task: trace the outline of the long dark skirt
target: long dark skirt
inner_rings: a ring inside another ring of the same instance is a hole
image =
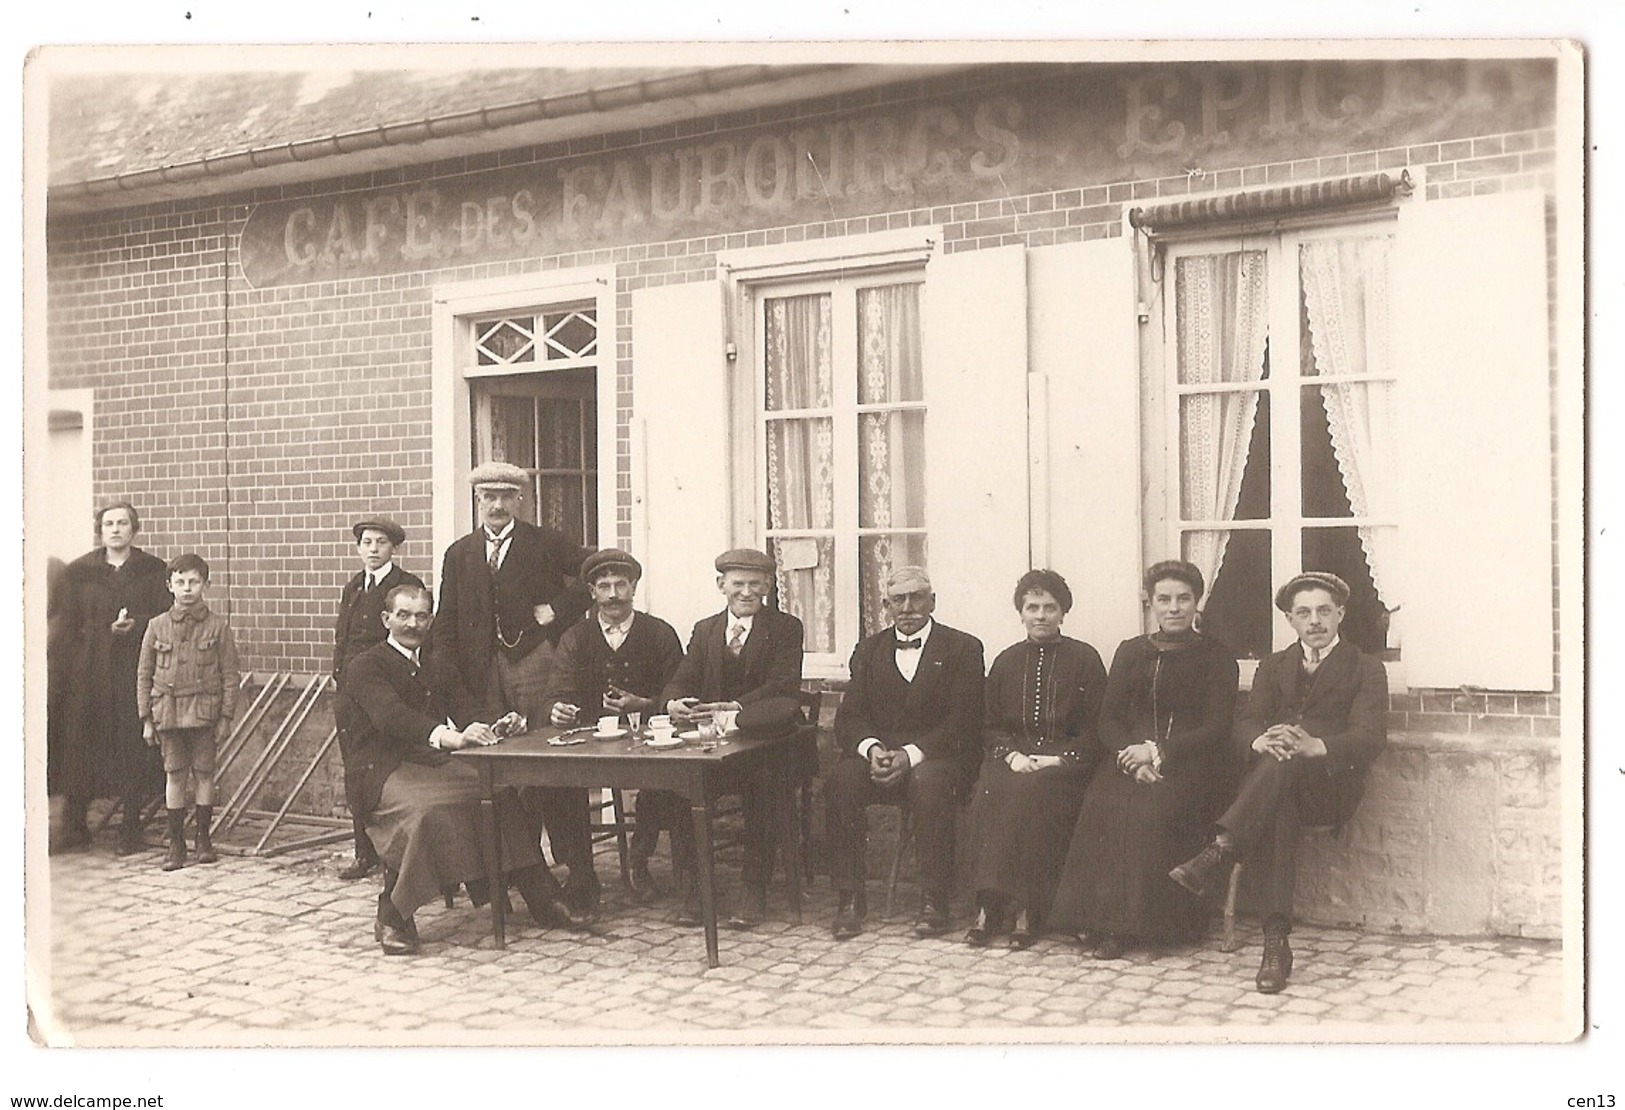
[[[386,780],[378,807],[367,821],[367,832],[385,865],[399,873],[390,899],[402,916],[410,916],[416,909],[439,898],[443,890],[468,882],[481,883],[488,874],[480,803],[482,795],[476,770],[454,762],[435,767],[403,762]],[[504,865],[508,873],[543,862],[535,837],[527,833],[510,797],[499,801],[497,809]]]
[[[1207,925],[1207,906],[1168,878],[1169,869],[1201,849],[1209,829],[1204,803],[1208,793],[1201,782],[1168,778],[1154,784],[1138,784],[1109,761],[1103,761],[1085,793],[1048,919],[1050,928],[1075,932],[1113,933],[1181,943],[1202,935]]]
[[[1001,760],[984,761],[971,810],[974,889],[980,898],[987,892],[1001,894],[1012,903],[1041,914],[1049,906],[1087,781],[1083,773],[1065,767],[1017,775]]]

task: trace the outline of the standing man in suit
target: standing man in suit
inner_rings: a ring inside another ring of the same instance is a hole
[[[606,715],[653,712],[659,705],[658,699],[684,658],[680,639],[669,623],[632,607],[642,565],[627,551],[611,548],[592,553],[582,565],[582,576],[593,598],[592,616],[572,626],[560,639],[546,696],[548,719],[553,726],[565,728]],[[663,895],[647,869],[662,828],[668,829],[674,845],[686,842],[689,857],[694,853],[688,802],[670,791],[639,790],[636,804],[637,816],[631,839],[628,881],[635,900],[644,905]],[[684,854],[674,846],[674,857]]]
[[[1249,763],[1234,802],[1217,821],[1218,835],[1202,852],[1172,869],[1169,877],[1199,897],[1214,889],[1233,862],[1244,859],[1264,874],[1264,951],[1255,984],[1261,993],[1278,993],[1285,988],[1292,969],[1291,928],[1297,845],[1302,825],[1344,825],[1352,816],[1363,793],[1366,771],[1386,743],[1387,687],[1383,663],[1338,637],[1350,589],[1337,575],[1316,571],[1299,574],[1279,590],[1274,601],[1296,632],[1299,642],[1262,660],[1234,734]]]
[[[485,462],[469,474],[477,498],[478,526],[446,548],[440,580],[441,604],[429,655],[456,719],[494,720],[513,710],[535,723],[544,720],[544,699],[554,653],[562,633],[581,618],[586,608],[586,591],[575,582],[588,551],[556,531],[519,519],[519,508],[532,481],[524,470],[508,462]],[[599,885],[593,870],[586,790],[569,788],[529,788],[521,796],[539,831],[545,824],[555,859],[569,867],[568,893],[576,908],[590,913],[597,905]]]
[[[485,888],[489,872],[481,813],[482,790],[476,770],[453,762],[447,752],[464,747],[498,742],[491,725],[475,722],[457,726],[418,654],[433,623],[432,598],[424,588],[407,585],[390,588],[381,606],[385,639],[349,662],[339,699],[354,735],[345,770],[354,776],[366,827],[386,870],[373,933],[387,956],[416,953],[420,943],[413,918],[414,910],[439,898],[443,890],[465,883],[477,902],[494,893]],[[561,900],[562,892],[542,860],[536,839],[505,798],[498,798],[497,815],[503,865],[539,925],[581,929],[587,922]]]
[[[718,709],[736,709],[769,698],[798,698],[803,652],[803,626],[797,617],[764,606],[777,570],[772,558],[760,550],[743,548],[728,551],[716,558],[717,587],[727,602],[724,611],[696,622],[682,664],[661,697],[674,723],[689,726]],[[744,826],[743,895],[728,922],[734,928],[751,928],[765,917],[766,889],[776,851],[778,822],[771,782],[759,778],[747,784],[743,794]],[[677,921],[681,924],[700,924],[695,861],[679,860],[684,890],[684,906]]]
[[[968,796],[979,763],[984,674],[983,646],[977,638],[934,621],[935,596],[925,568],[905,565],[886,577],[884,604],[893,625],[857,643],[849,663],[850,684],[836,713],[835,734],[841,757],[826,782],[826,810],[831,880],[839,895],[833,930],[836,939],[849,939],[862,931],[867,909],[863,880],[868,804],[889,801],[906,807],[912,819],[923,889],[915,930],[919,937],[935,936],[950,928],[949,898],[953,875],[956,801]]]
[[[363,567],[342,587],[339,613],[336,625],[332,671],[335,691],[341,687],[346,665],[362,652],[386,639],[387,631],[382,620],[384,598],[396,585],[424,586],[420,579],[393,562],[396,549],[405,542],[405,530],[390,517],[377,515],[356,522],[351,529]],[[358,783],[351,770],[354,739],[350,725],[335,702],[335,721],[343,766],[346,803],[352,814],[355,860],[339,872],[340,879],[356,881],[376,869],[379,859],[365,831],[365,813],[359,809]]]

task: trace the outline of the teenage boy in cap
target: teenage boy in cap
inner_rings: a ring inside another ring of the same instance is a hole
[[[362,652],[385,639],[387,632],[382,619],[384,600],[389,591],[400,584],[423,588],[422,580],[395,563],[396,549],[405,542],[405,530],[389,516],[375,515],[357,521],[351,528],[362,567],[342,588],[335,633],[332,672],[335,691],[341,688],[346,665]],[[358,791],[358,776],[353,772],[355,739],[344,709],[349,703],[341,699],[335,701],[335,721],[343,765],[346,804],[352,814],[355,860],[339,872],[340,879],[356,881],[377,868],[380,859],[365,831],[366,814],[360,811],[362,799]]]
[[[533,482],[524,470],[508,462],[487,462],[475,468],[468,478],[476,493],[478,521],[473,531],[452,543],[445,552],[440,579],[440,608],[427,655],[456,720],[494,721],[513,710],[535,723],[544,720],[544,697],[558,639],[587,609],[587,593],[576,581],[588,552],[557,531],[521,520],[518,513]],[[528,788],[521,793],[526,808],[547,831],[556,861],[569,866],[568,894],[573,905],[589,914],[597,905],[599,885],[593,870],[586,790],[573,788]]]
[[[717,587],[726,600],[725,610],[696,622],[682,664],[661,697],[675,724],[690,725],[718,709],[736,709],[769,698],[798,698],[803,654],[803,627],[798,618],[764,605],[773,586],[776,564],[764,551],[741,548],[727,551],[716,559]],[[772,871],[778,824],[770,782],[760,776],[747,784],[742,796],[744,820],[743,896],[728,923],[735,928],[751,928],[765,917],[766,886]],[[700,924],[694,861],[679,860],[685,898],[679,924]]]
[[[632,607],[642,571],[639,561],[622,549],[604,549],[586,558],[581,572],[593,600],[592,614],[566,631],[558,644],[546,698],[547,717],[553,726],[568,727],[607,715],[659,712],[658,697],[675,674],[684,656],[677,632],[667,622]],[[647,870],[662,828],[669,829],[675,858],[682,858],[684,844],[692,857],[693,834],[688,802],[670,791],[639,790],[630,848],[629,887],[640,905],[655,901],[663,894]]]
[[[1199,897],[1216,888],[1236,860],[1246,860],[1264,876],[1264,950],[1256,981],[1259,992],[1276,993],[1284,989],[1292,969],[1290,934],[1297,845],[1302,825],[1343,826],[1352,816],[1363,792],[1367,768],[1386,743],[1387,677],[1382,662],[1338,637],[1350,590],[1337,575],[1316,571],[1299,574],[1279,590],[1274,601],[1297,635],[1297,642],[1261,661],[1233,735],[1250,762],[1234,801],[1217,822],[1218,834],[1202,852],[1171,870],[1169,877]]]

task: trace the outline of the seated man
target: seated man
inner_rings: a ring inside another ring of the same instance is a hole
[[[716,558],[717,587],[727,601],[724,611],[696,622],[682,663],[661,697],[675,725],[691,725],[719,709],[734,709],[769,698],[797,698],[800,689],[804,629],[798,617],[764,606],[777,568],[771,556],[754,549],[733,549]],[[735,928],[751,928],[765,917],[766,886],[772,871],[778,824],[770,781],[758,778],[748,783],[743,795],[744,826],[743,895],[728,923]],[[680,924],[700,924],[696,861],[691,855],[677,860],[684,889],[684,906],[677,919]]]
[[[955,801],[967,795],[979,762],[984,674],[982,644],[977,638],[933,621],[935,598],[926,570],[910,565],[893,570],[885,582],[885,606],[893,625],[859,642],[850,658],[850,683],[840,703],[834,724],[841,758],[831,772],[825,790],[830,873],[839,898],[833,933],[838,940],[858,935],[866,917],[864,882],[866,805],[883,801],[909,807],[923,888],[915,932],[922,937],[940,934],[949,927],[949,897],[954,867]]]
[[[1170,877],[1198,897],[1216,887],[1232,862],[1243,858],[1264,875],[1264,950],[1256,981],[1259,992],[1277,993],[1284,989],[1292,969],[1290,934],[1297,843],[1302,825],[1341,825],[1351,818],[1363,792],[1366,770],[1386,743],[1387,685],[1383,663],[1337,637],[1349,594],[1347,583],[1329,572],[1305,572],[1284,585],[1274,599],[1298,636],[1299,642],[1261,661],[1234,735],[1250,762],[1234,801],[1217,822],[1219,832],[1208,848],[1170,871]]]
[[[598,551],[584,561],[581,574],[593,598],[592,616],[574,625],[561,637],[544,701],[550,723],[562,728],[608,715],[649,712],[658,706],[658,698],[684,658],[679,637],[668,623],[633,609],[633,599],[643,571],[638,561],[626,551],[611,548]],[[647,867],[663,827],[669,830],[674,846],[687,843],[689,857],[693,854],[689,806],[680,796],[667,791],[639,790],[630,849],[629,883],[634,898],[642,905],[661,897]]]
[[[375,936],[388,956],[416,953],[419,943],[412,915],[417,908],[438,898],[443,890],[466,883],[477,902],[482,900],[488,871],[480,804],[482,795],[476,770],[453,762],[447,752],[473,744],[495,743],[497,738],[489,725],[477,722],[459,730],[447,717],[443,700],[421,670],[419,652],[433,620],[431,596],[426,589],[409,585],[392,588],[384,597],[382,617],[387,639],[355,657],[347,666],[344,685],[339,694],[352,735],[353,768],[367,833],[386,869],[384,889],[379,900]],[[538,845],[511,805],[498,804],[502,859],[537,923],[579,928],[584,921],[562,902],[562,889],[542,862]]]

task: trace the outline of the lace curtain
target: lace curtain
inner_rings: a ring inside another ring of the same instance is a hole
[[[1260,250],[1178,258],[1176,268],[1178,379],[1184,385],[1258,382],[1262,377],[1267,330],[1266,254]],[[1230,521],[1234,518],[1259,403],[1257,389],[1184,394],[1179,407],[1181,515],[1184,520]],[[1183,556],[1199,568],[1210,588],[1221,570],[1230,535],[1228,529],[1186,532]]]
[[[1390,462],[1395,456],[1395,401],[1389,310],[1390,240],[1370,238],[1302,243],[1300,251],[1302,283],[1316,378],[1361,376],[1384,379],[1319,384],[1338,467],[1355,516],[1390,520],[1394,512],[1393,469]],[[1357,530],[1381,602],[1390,610],[1397,607],[1392,569],[1394,528],[1362,525]]]
[[[766,368],[768,527],[773,530],[831,529],[834,525],[834,461],[833,422],[828,416],[772,418],[772,413],[796,410],[830,410],[833,388],[831,299],[827,293],[770,299],[765,308]],[[822,652],[834,651],[835,627],[833,545],[827,537],[790,538],[776,537],[769,542],[779,566],[777,580],[780,607],[804,621],[807,649]]]

